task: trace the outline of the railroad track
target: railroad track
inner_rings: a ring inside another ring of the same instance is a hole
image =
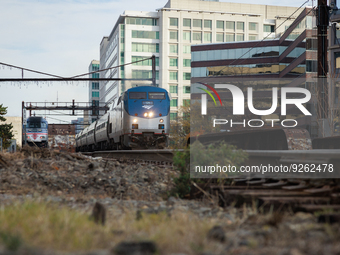
[[[101,157],[110,159],[125,160],[140,162],[144,162],[156,164],[166,164],[164,165],[172,164],[173,160],[173,156],[175,151],[182,151],[184,150],[156,149],[149,150],[116,150],[106,151],[86,152],[82,153],[88,156],[97,157]]]
[[[244,175],[234,179],[231,185],[218,185],[212,182],[201,184],[199,189],[193,188],[191,194],[191,198],[198,198],[203,194],[202,189],[210,193],[218,196],[221,205],[234,205],[238,206],[246,203],[251,204],[256,203],[260,209],[267,210],[275,209],[279,210],[283,210],[287,209],[295,211],[314,212],[318,211],[323,212],[329,212],[320,214],[321,219],[330,219],[334,221],[340,221],[340,179],[324,178],[322,174],[316,178],[294,178],[294,175],[290,176],[261,178],[261,175]],[[268,151],[254,151],[248,150],[248,161],[243,164],[248,165],[270,164],[274,166],[282,164],[310,164],[314,163],[325,164],[334,164],[334,171],[340,171],[340,150],[322,150]],[[124,150],[122,151],[102,151],[87,153],[82,153],[94,157],[100,157],[121,160],[127,160],[147,162],[155,164],[172,164],[172,160],[175,150]]]

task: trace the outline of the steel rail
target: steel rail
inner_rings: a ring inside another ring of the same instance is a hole
[[[117,159],[136,160],[136,161],[141,160],[146,161],[159,162],[172,163],[173,161],[173,156],[176,151],[183,151],[183,149],[178,150],[162,149],[151,149],[147,150],[119,150],[103,151],[89,152],[85,152],[82,154],[94,157],[100,157],[113,159]]]
[[[274,166],[282,164],[310,164],[315,163],[322,164],[333,163],[340,170],[340,149],[319,149],[315,150],[245,150],[248,155],[248,160],[242,164],[247,165],[257,165],[270,164]],[[82,154],[94,157],[99,157],[115,159],[143,160],[148,161],[172,162],[174,153],[177,151],[185,151],[182,149],[178,150],[164,149],[151,149],[149,150],[115,150],[107,151],[85,152]]]

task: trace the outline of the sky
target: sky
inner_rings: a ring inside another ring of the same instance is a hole
[[[1,0],[0,7],[0,63],[8,64],[64,77],[71,77],[88,72],[89,63],[93,60],[99,60],[99,46],[103,36],[109,35],[118,18],[125,10],[136,11],[153,11],[164,6],[167,1],[151,0],[142,1],[138,0]],[[63,83],[59,82],[28,83],[18,82],[0,82],[0,103],[7,107],[7,116],[21,116],[21,109],[22,101],[29,102],[71,102],[73,98],[77,102],[88,102],[88,82]],[[291,6],[299,7],[306,0],[257,0],[256,4]],[[0,78],[21,78],[21,71],[0,64]],[[52,116],[47,120],[51,123],[62,123],[66,120],[73,119],[77,117],[68,118],[56,116]],[[38,78],[47,77],[24,71],[24,78]],[[223,2],[254,3],[254,0],[244,0],[240,1],[234,0],[219,0]],[[312,5],[312,1],[308,1],[307,5]]]

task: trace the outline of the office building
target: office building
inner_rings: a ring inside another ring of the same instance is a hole
[[[191,49],[192,53],[191,74],[191,83],[224,84],[233,83],[237,84],[241,79],[254,89],[254,105],[259,109],[270,109],[272,104],[272,87],[301,87],[306,88],[314,95],[317,75],[317,41],[316,18],[311,8],[304,8],[300,14],[279,38],[268,40],[263,40],[243,42],[234,42],[215,44],[192,45]],[[297,107],[287,107],[287,116],[284,118],[297,120],[299,127],[308,129],[311,135],[314,137],[318,136],[317,112],[316,107],[317,103],[314,98],[306,106],[312,114],[312,116],[305,116]],[[280,104],[274,113],[271,117],[276,119],[282,118]],[[200,94],[195,95],[195,93],[203,93],[195,90],[192,99],[200,100]],[[225,92],[224,98],[231,98],[230,92]],[[232,103],[227,105],[232,113]],[[255,116],[260,118],[269,116]]]
[[[94,106],[99,106],[99,82],[91,81],[90,80],[88,89],[89,95],[89,106],[96,105]],[[85,111],[84,118],[84,123],[86,124],[90,124],[96,120],[97,120],[98,116],[100,115],[98,110],[91,110],[89,111]],[[95,79],[99,78],[99,73],[91,73],[99,70],[100,64],[98,60],[92,60],[89,66],[88,70],[90,74],[89,73],[89,78],[91,78]]]
[[[148,79],[152,78],[151,67],[151,60],[147,60],[130,65],[123,65],[156,55],[156,85],[168,90],[172,95],[171,108],[171,118],[176,119],[178,107],[189,102],[190,98],[191,58],[191,46],[201,44],[263,40],[263,38],[272,39],[284,32],[299,14],[296,7],[289,7],[207,1],[189,0],[169,0],[165,6],[153,12],[125,11],[118,19],[109,36],[103,38],[100,47],[100,69],[110,69],[105,72],[101,72],[100,77]],[[131,87],[142,84],[152,85],[150,81],[114,81],[100,82],[100,102],[108,103],[118,99],[122,92]]]

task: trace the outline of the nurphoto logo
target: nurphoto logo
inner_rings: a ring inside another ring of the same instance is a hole
[[[294,105],[306,116],[311,116],[312,114],[307,110],[303,104],[309,102],[311,98],[311,94],[310,91],[304,88],[294,87],[281,87],[281,99],[280,103],[281,109],[281,116],[287,116],[287,105]],[[242,90],[237,86],[230,84],[215,84],[214,89],[212,86],[201,83],[212,91],[217,97],[222,107],[222,101],[220,96],[215,89],[227,89],[231,92],[233,109],[232,113],[236,116],[245,115],[245,96]],[[247,87],[247,101],[248,109],[252,114],[262,116],[273,114],[276,110],[278,106],[278,87],[272,87],[272,106],[268,109],[262,110],[254,108],[253,99],[253,87]],[[256,119],[244,120],[240,122],[236,122],[231,119],[230,120],[224,119],[213,119],[213,126],[230,123],[230,126],[237,125],[241,125],[245,128],[247,123],[249,127],[260,127],[264,126],[265,122],[272,122],[271,126],[274,127],[274,122],[281,120],[279,119]],[[201,115],[207,115],[207,94],[213,99],[216,107],[217,105],[216,100],[208,89],[198,88],[207,93],[205,94],[201,94]],[[280,121],[283,127],[296,127],[298,123],[293,119],[285,119]],[[297,98],[288,98],[289,93],[298,93],[302,95]],[[294,124],[287,124],[292,122]]]

